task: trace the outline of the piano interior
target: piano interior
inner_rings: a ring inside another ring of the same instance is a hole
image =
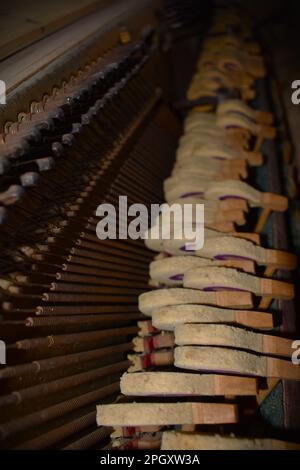
[[[1,9],[0,56],[0,253],[0,447],[4,450],[136,450],[257,450],[300,449],[300,347],[297,311],[297,255],[299,248],[299,220],[295,128],[298,83],[284,87],[271,32],[287,2],[236,2],[201,0],[84,0],[40,2],[11,1]],[[163,204],[172,212],[152,212]]]

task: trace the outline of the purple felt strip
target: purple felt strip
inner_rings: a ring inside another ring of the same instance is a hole
[[[232,198],[233,199],[248,200],[244,197],[235,195],[222,195],[224,196],[220,196],[219,199],[220,200],[224,200]]]
[[[203,192],[188,192],[190,193],[185,193],[181,195],[182,198],[186,198],[192,196],[203,196]]]
[[[177,274],[169,277],[170,280],[179,281],[183,280],[183,274]]]
[[[209,287],[205,287],[201,290],[206,291],[233,291],[248,292],[244,289],[236,288],[224,286],[207,286]]]
[[[229,254],[220,254],[215,256],[214,255],[214,259],[219,260],[229,260],[231,259],[252,261],[252,259],[251,258],[237,255]]]

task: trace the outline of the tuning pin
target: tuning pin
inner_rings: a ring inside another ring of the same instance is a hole
[[[23,187],[29,187],[36,186],[40,178],[40,176],[38,173],[34,172],[27,172],[20,176],[20,181]]]
[[[51,146],[52,152],[55,157],[59,157],[63,156],[64,152],[64,149],[63,144],[67,143],[63,141],[64,136],[62,136],[62,143],[58,142],[53,142]],[[71,144],[66,144],[69,145],[73,145]],[[69,135],[71,134],[67,134],[65,135]]]
[[[45,158],[41,158],[34,160],[28,160],[30,161],[21,162],[15,165],[10,173],[16,174],[20,174],[22,171],[22,173],[26,171],[37,171],[42,172],[47,171],[53,168],[55,164],[55,161],[53,157],[43,157]]]
[[[6,206],[12,205],[19,201],[25,194],[25,190],[22,186],[18,185],[12,185],[4,192],[0,193],[0,203]]]
[[[1,145],[0,152],[0,156],[1,154],[11,160],[15,160],[21,157],[26,154],[29,150],[30,146],[29,142],[24,139],[20,142],[16,141],[9,142],[5,142],[5,144]]]
[[[10,163],[7,157],[3,156],[0,155],[0,175],[4,175],[8,171],[10,167]]]
[[[0,207],[0,225],[1,225],[6,221],[8,214],[7,209],[3,207]]]

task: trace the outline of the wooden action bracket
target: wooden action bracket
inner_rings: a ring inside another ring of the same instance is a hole
[[[273,210],[280,212],[285,212],[288,208],[288,197],[278,194],[271,193],[265,192],[267,193],[262,193],[262,197],[261,204],[262,210],[259,216],[255,229],[255,233],[261,233],[269,216]]]
[[[268,309],[272,301],[272,297],[271,296],[268,296],[261,298],[258,309]],[[267,277],[272,277],[274,274],[276,270],[276,268],[272,267],[267,267],[264,272],[264,276]]]

